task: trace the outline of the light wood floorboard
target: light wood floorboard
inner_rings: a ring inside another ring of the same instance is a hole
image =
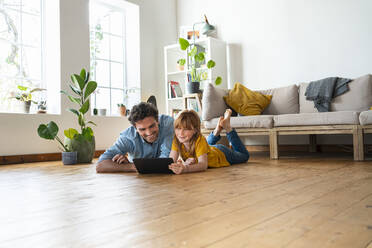
[[[370,247],[372,240],[372,162],[353,162],[351,157],[329,156],[284,156],[279,160],[270,160],[268,155],[253,154],[248,163],[217,169],[210,169],[206,172],[181,175],[138,175],[134,173],[124,174],[96,174],[94,164],[64,166],[59,162],[48,162],[0,166],[0,247],[292,247]]]

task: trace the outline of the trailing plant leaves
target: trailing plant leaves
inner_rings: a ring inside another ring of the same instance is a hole
[[[85,114],[89,109],[90,103],[89,105],[89,100],[87,100],[82,106],[79,111],[83,114]]]
[[[48,123],[48,125],[43,124],[39,125],[38,130],[37,130],[40,137],[43,138],[47,139],[52,140],[56,137],[57,134],[59,129],[56,123],[52,121]]]
[[[208,73],[205,71],[204,70],[201,74],[201,80],[207,80],[208,78]]]
[[[76,82],[77,82],[79,87],[82,92],[85,86],[85,82],[83,78],[81,77],[80,76],[80,75],[75,74],[71,77],[74,78]]]
[[[205,56],[203,52],[196,54],[195,57],[196,60],[202,62],[204,60]]]
[[[222,82],[222,78],[220,76],[216,78],[215,83],[216,85],[220,85]]]
[[[189,53],[189,56],[192,57],[194,57],[196,55],[197,51],[197,47],[195,45]]]
[[[67,109],[67,110],[77,115],[78,117],[79,115],[79,111],[78,111],[74,109],[71,108]]]
[[[215,66],[215,62],[213,60],[209,60],[207,64],[207,67],[210,69],[214,67]]]
[[[78,131],[77,130],[73,128],[69,128],[69,129],[64,130],[64,134],[67,138],[72,139],[73,139],[76,134],[78,134]]]
[[[186,39],[180,38],[179,39],[180,48],[183,50],[186,50],[189,46],[190,45],[188,41]]]
[[[89,127],[85,128],[82,130],[82,135],[89,141],[91,141],[94,134],[93,135],[93,130]]]
[[[86,89],[84,95],[84,99],[87,99],[91,93],[93,93],[97,87],[97,83],[95,81],[91,81],[87,83]]]

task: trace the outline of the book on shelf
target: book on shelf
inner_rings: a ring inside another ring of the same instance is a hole
[[[180,86],[180,83],[175,81],[170,81],[171,92],[173,92],[176,98],[177,97],[182,97],[183,95],[182,90]]]
[[[173,89],[172,88],[170,83],[168,83],[168,98],[175,98],[176,97]]]

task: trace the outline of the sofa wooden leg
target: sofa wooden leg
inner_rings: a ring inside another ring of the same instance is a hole
[[[270,142],[270,159],[278,159],[278,137],[277,132],[276,130],[272,130],[271,129],[269,138]]]
[[[357,161],[363,161],[364,159],[364,145],[363,136],[363,132],[360,126],[355,126],[353,129],[353,146],[354,160]]]
[[[316,135],[314,134],[310,134],[309,137],[309,152],[313,152],[311,153],[317,152],[317,148]]]
[[[361,127],[359,125],[358,130],[358,141],[359,145],[358,149],[359,161],[364,161],[364,140],[363,131]]]

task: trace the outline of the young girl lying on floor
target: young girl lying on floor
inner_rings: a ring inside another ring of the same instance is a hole
[[[175,162],[168,166],[175,174],[179,174],[192,172],[203,171],[210,167],[222,167],[232,165],[230,164],[245,163],[249,158],[249,153],[241,141],[235,130],[232,129],[230,124],[231,110],[227,109],[223,117],[220,117],[217,125],[214,131],[208,136],[207,140],[201,135],[200,120],[198,114],[192,110],[186,110],[182,111],[174,122],[175,133],[170,154],[170,156]],[[233,148],[231,149],[221,144],[216,144],[221,137],[220,134],[223,129],[225,129],[227,134],[227,138]],[[181,155],[183,161],[178,161],[179,155]]]

